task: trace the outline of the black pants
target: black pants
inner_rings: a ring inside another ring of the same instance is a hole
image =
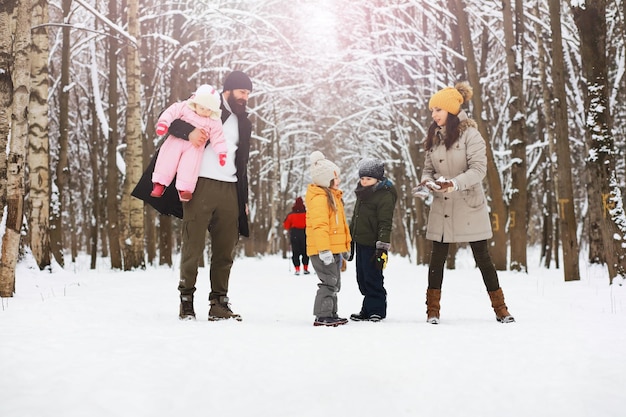
[[[486,240],[470,242],[471,247],[476,264],[481,272],[487,291],[494,291],[500,288],[499,282],[496,270],[488,251],[488,245]],[[442,285],[444,264],[448,254],[449,247],[448,243],[437,242],[433,241],[431,256],[428,275],[428,289],[441,289]]]
[[[302,258],[302,265],[309,265],[309,258],[306,251],[306,234],[304,229],[290,228],[290,240],[292,251],[292,260],[294,266],[299,267],[301,263],[300,262],[300,258]]]

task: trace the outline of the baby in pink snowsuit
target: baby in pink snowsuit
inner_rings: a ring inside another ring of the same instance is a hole
[[[197,128],[204,130],[212,148],[218,156],[220,165],[225,166],[227,151],[227,146],[225,141],[221,119],[221,106],[220,94],[214,87],[205,84],[200,86],[189,99],[169,106],[160,116],[156,127],[156,133],[164,136],[173,120],[181,119]],[[196,186],[198,174],[204,151],[204,146],[196,147],[189,141],[170,135],[161,146],[152,176],[153,188],[151,197],[161,197],[176,174],[176,187],[181,201],[189,201]]]

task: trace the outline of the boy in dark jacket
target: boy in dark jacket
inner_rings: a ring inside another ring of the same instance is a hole
[[[386,317],[387,295],[384,285],[383,269],[386,267],[392,226],[393,214],[397,198],[397,192],[391,181],[384,177],[384,165],[378,158],[367,158],[359,163],[359,173],[360,181],[355,191],[357,199],[350,227],[352,239],[355,245],[357,281],[359,289],[364,297],[360,313],[352,314],[350,318],[355,321],[371,321],[378,322]]]

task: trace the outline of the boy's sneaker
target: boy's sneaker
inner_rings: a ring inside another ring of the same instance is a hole
[[[362,312],[357,314],[352,314],[350,317],[351,320],[356,321],[364,321],[379,322],[384,319],[381,316],[377,314],[373,314],[369,316],[365,316]]]
[[[196,318],[193,303],[193,295],[181,295],[180,297],[181,303],[180,301],[179,318],[181,320],[195,320]]]
[[[367,320],[373,322],[379,322],[383,319],[380,315],[374,314],[371,314]]]
[[[309,275],[310,273],[310,271],[306,270],[303,271],[304,275]]]
[[[153,185],[153,189],[150,194],[151,197],[159,198],[160,196],[161,198],[165,191],[165,185],[158,183],[154,183]]]
[[[241,315],[233,313],[228,302],[228,297],[223,296],[218,299],[214,299],[210,300],[210,307],[208,319],[210,321],[215,321],[229,319],[234,319],[238,321],[242,321]]]
[[[337,326],[347,324],[348,320],[344,318],[334,317],[317,317],[312,325],[316,326],[320,326],[337,327]]]
[[[368,318],[361,313],[357,313],[355,314],[351,314],[350,319],[350,320],[357,321],[364,321]]]

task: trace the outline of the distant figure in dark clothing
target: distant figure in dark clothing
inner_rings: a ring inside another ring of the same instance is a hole
[[[297,197],[296,201],[292,207],[292,211],[288,214],[283,224],[285,229],[290,232],[290,242],[292,250],[292,261],[295,268],[295,275],[300,275],[300,268],[302,263],[304,275],[310,274],[308,269],[309,261],[306,251],[306,209],[301,197]]]

